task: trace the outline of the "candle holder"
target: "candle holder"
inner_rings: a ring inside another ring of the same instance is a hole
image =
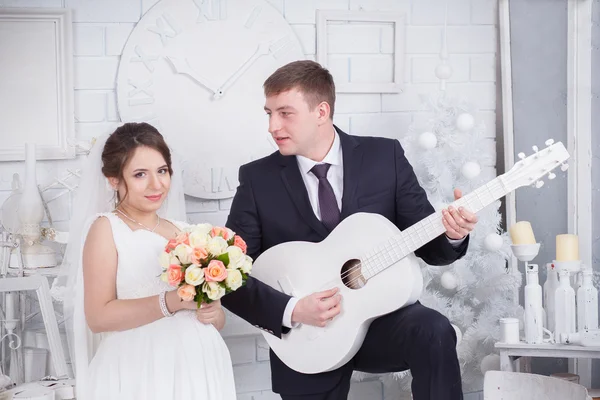
[[[516,245],[512,244],[511,249],[513,253],[518,260],[526,263],[532,260],[538,255],[540,247],[540,243],[533,244],[526,244]]]
[[[553,260],[553,263],[557,271],[566,270],[568,270],[570,274],[574,274],[580,272],[581,270],[581,260],[577,260],[561,261]]]
[[[569,277],[571,285],[574,289],[576,291],[578,287],[577,284],[577,277],[578,273],[582,271],[582,264],[581,260],[575,260],[561,261],[553,260],[553,263],[558,273],[562,270],[567,270],[569,273]]]

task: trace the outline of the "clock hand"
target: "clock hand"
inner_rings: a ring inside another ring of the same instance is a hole
[[[258,59],[262,56],[267,54],[276,52],[282,47],[280,43],[284,38],[287,42],[287,36],[283,38],[276,41],[263,42],[258,45],[257,49],[238,69],[235,73],[222,84],[215,94],[213,98],[217,99],[223,96],[225,92],[235,81],[241,77],[246,70]]]
[[[166,56],[167,59],[171,64],[177,73],[188,75],[190,77],[198,83],[211,91],[215,97],[219,93],[218,89],[215,89],[215,86],[202,76],[201,76],[188,65],[187,59],[182,60],[182,59],[172,56]]]

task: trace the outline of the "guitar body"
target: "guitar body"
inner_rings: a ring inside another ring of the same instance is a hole
[[[321,243],[299,242],[289,242],[274,246],[260,255],[253,265],[252,275],[275,289],[298,298],[317,292],[338,287],[342,296],[342,312],[323,328],[306,325],[301,325],[279,338],[267,333],[262,333],[270,347],[285,364],[298,372],[310,374],[334,370],[348,362],[359,351],[370,324],[374,319],[416,302],[421,294],[423,287],[423,279],[418,261],[412,253],[366,281],[362,280],[357,265],[349,260],[357,260],[394,235],[400,234],[399,228],[379,214],[357,213],[346,218]],[[355,289],[356,283],[363,283],[362,287]]]

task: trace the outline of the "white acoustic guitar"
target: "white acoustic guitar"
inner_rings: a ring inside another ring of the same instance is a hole
[[[261,254],[254,263],[253,276],[277,290],[299,298],[315,292],[338,287],[343,298],[341,313],[324,328],[305,325],[301,325],[279,338],[268,333],[263,334],[270,347],[287,366],[301,373],[313,374],[335,369],[345,364],[355,355],[361,346],[370,324],[375,318],[414,303],[419,299],[423,288],[423,278],[414,251],[445,232],[440,211],[401,231],[386,218],[377,214],[357,213],[345,218],[322,243],[288,242],[273,247]],[[462,206],[475,213],[519,187],[530,185],[541,187],[544,183],[538,179],[546,175],[552,180],[555,176],[551,171],[561,164],[564,171],[569,154],[562,143],[547,140],[547,147],[526,158],[523,154],[511,170],[451,204],[457,207]]]

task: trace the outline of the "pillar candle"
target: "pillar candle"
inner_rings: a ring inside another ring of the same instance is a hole
[[[516,245],[531,244],[536,244],[535,238],[530,222],[526,221],[520,221],[510,227],[509,232],[511,237],[512,243]]]
[[[569,234],[562,234],[556,236],[556,261],[579,261],[579,250],[578,239],[577,235]]]
[[[5,319],[10,320],[14,319],[15,310],[14,307],[14,293],[8,291],[5,295],[5,305],[6,309],[5,314]]]

